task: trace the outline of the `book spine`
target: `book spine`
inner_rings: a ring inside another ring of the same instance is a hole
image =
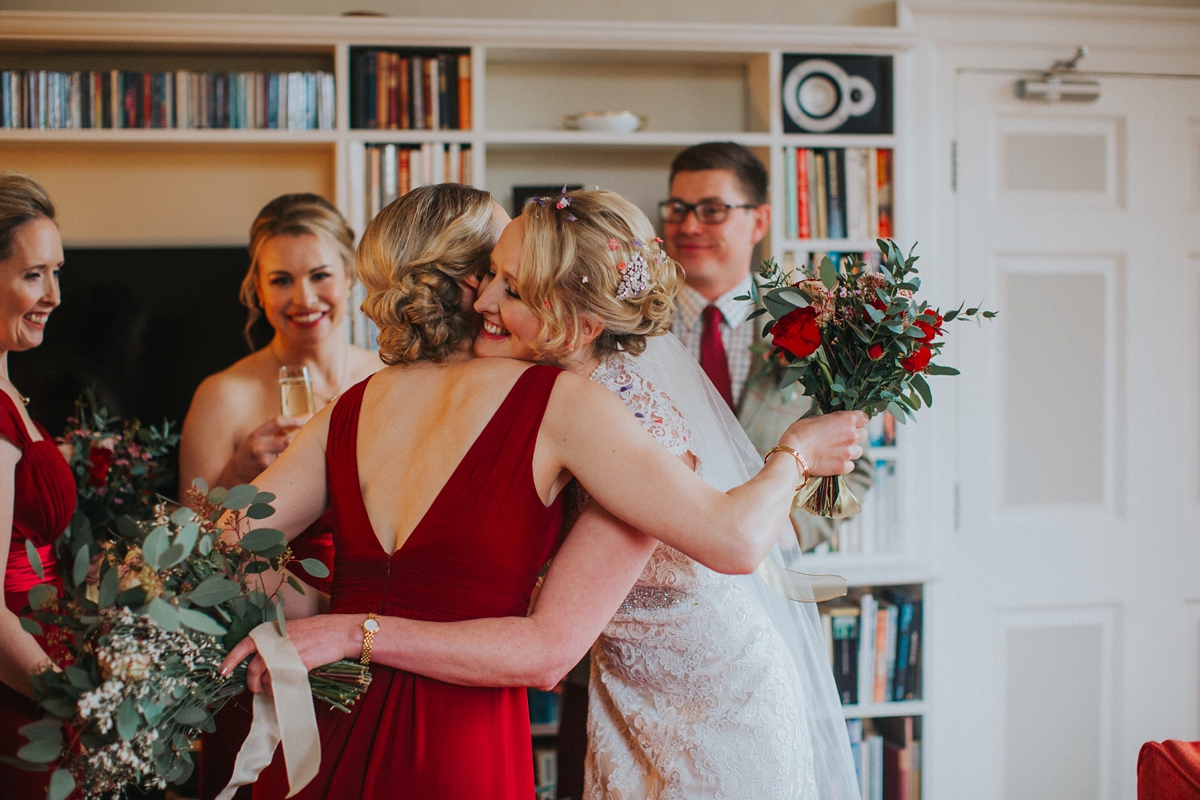
[[[886,648],[886,656],[884,673],[880,682],[881,693],[881,701],[891,700],[894,694],[892,688],[895,677],[898,647],[899,623],[899,608],[893,604],[887,610],[886,623],[887,627]]]
[[[868,226],[867,237],[870,241],[875,241],[879,236],[879,203],[878,180],[878,149],[871,148],[866,151],[868,160],[867,165],[866,183],[867,191],[867,222]]]
[[[844,165],[844,149],[830,149],[827,154],[828,208],[827,212],[828,216],[829,238],[845,238],[847,234],[845,222]]]
[[[398,193],[402,195],[406,194],[411,188],[411,157],[412,151],[408,148],[404,148],[399,153],[399,164]]]
[[[913,606],[913,621],[909,638],[908,655],[905,678],[905,686],[903,699],[916,699],[920,697],[922,691],[920,674],[922,659],[921,641],[922,631],[922,601],[914,601]]]
[[[829,237],[828,226],[828,210],[827,206],[828,190],[826,178],[826,162],[827,150],[816,150],[814,154],[814,165],[813,184],[816,195],[816,238],[825,239]]]
[[[362,129],[366,127],[365,105],[366,83],[365,64],[366,54],[359,50],[353,50],[351,57],[351,127],[355,129]]]
[[[860,599],[860,633],[858,675],[859,679],[858,694],[860,702],[870,702],[873,698],[875,667],[875,658],[876,616],[878,605],[873,595],[865,592]]]
[[[384,51],[378,51],[374,53],[375,67],[375,87],[376,129],[386,129],[390,127],[390,99],[389,95],[391,83],[391,53]]]
[[[411,56],[410,61],[410,89],[412,104],[411,115],[412,129],[425,129],[425,77],[424,59],[419,56]]]
[[[892,151],[888,149],[880,149],[877,156],[878,164],[877,180],[879,209],[878,218],[879,237],[886,239],[894,235],[892,228]]]
[[[376,51],[364,52],[364,92],[363,96],[364,102],[364,128],[375,129],[379,128],[377,112],[378,98],[377,65],[378,60]]]
[[[787,239],[798,239],[797,197],[796,182],[796,148],[790,147],[784,147],[784,171],[785,179],[784,184],[785,206],[785,235]]]
[[[411,89],[410,62],[408,58],[398,56],[397,65],[397,121],[398,129],[412,129],[411,104]]]
[[[435,130],[439,128],[440,105],[439,100],[439,66],[436,56],[425,59],[426,79],[426,129]]]
[[[369,201],[368,206],[369,218],[372,219],[381,211],[383,198],[382,194],[381,149],[378,145],[368,147],[369,189]]]
[[[399,85],[401,72],[400,66],[401,58],[397,53],[387,53],[387,120],[389,129],[398,129],[400,125],[399,97],[400,93]]]
[[[834,644],[835,682],[843,705],[855,705],[858,701],[858,663],[859,621],[857,616],[847,615],[837,615],[832,618],[831,625]]]
[[[441,77],[443,84],[442,90],[444,97],[442,101],[444,129],[459,129],[459,110],[458,106],[459,94],[458,67],[459,61],[457,55],[451,54],[440,55],[441,65]]]
[[[890,687],[890,700],[901,701],[905,699],[905,685],[908,663],[909,650],[912,627],[913,606],[912,602],[905,601],[900,606],[897,640],[896,663],[895,671]]]
[[[876,627],[874,640],[873,689],[873,702],[882,703],[887,700],[888,646],[889,636],[894,643],[894,635],[889,635],[889,608],[877,603],[877,610],[875,616]]]
[[[381,205],[385,207],[398,197],[398,181],[397,146],[393,144],[383,145],[382,164],[382,196]]]
[[[844,151],[845,165],[845,198],[847,239],[863,240],[867,237],[866,210],[866,187],[867,177],[865,163],[865,148],[848,148]]]
[[[448,182],[457,183],[462,184],[462,178],[461,166],[462,160],[461,145],[458,143],[452,143],[448,145],[447,154],[447,174],[446,178]]]
[[[468,130],[472,128],[472,58],[470,54],[463,54],[458,57],[458,109],[459,113],[458,128]]]
[[[445,130],[450,128],[448,116],[450,110],[449,95],[448,67],[450,56],[446,54],[439,54],[436,60],[437,76],[437,95],[438,99],[436,120],[438,129]]]
[[[806,147],[796,150],[796,187],[797,201],[798,235],[799,239],[808,239],[812,237],[809,179],[809,166],[811,162],[811,153]]]
[[[410,150],[410,189],[418,188],[425,184],[423,180],[424,167],[423,162],[423,148],[417,147]]]

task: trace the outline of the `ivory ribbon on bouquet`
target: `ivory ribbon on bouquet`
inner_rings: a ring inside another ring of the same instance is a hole
[[[279,633],[276,623],[272,621],[261,624],[249,633],[270,674],[272,691],[256,693],[253,699],[253,719],[251,729],[237,757],[232,778],[216,800],[231,800],[239,787],[254,783],[260,773],[271,763],[276,748],[282,739],[285,762],[291,797],[307,785],[317,774],[321,758],[320,742],[308,674],[292,641]]]
[[[845,577],[829,574],[811,574],[790,570],[776,563],[769,556],[760,565],[757,571],[762,580],[775,592],[793,601],[813,603],[827,601],[847,594],[847,583]]]

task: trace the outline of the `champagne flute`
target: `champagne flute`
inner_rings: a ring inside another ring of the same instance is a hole
[[[281,401],[281,412],[283,416],[290,416],[309,417],[316,413],[316,406],[310,378],[307,367],[302,365],[288,365],[279,367],[279,382]]]

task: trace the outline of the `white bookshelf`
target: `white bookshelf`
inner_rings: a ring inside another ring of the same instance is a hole
[[[706,141],[729,140],[753,149],[768,166],[775,217],[762,254],[800,259],[809,252],[874,250],[874,241],[787,239],[784,235],[784,148],[893,148],[893,226],[903,247],[913,238],[904,225],[912,198],[904,176],[909,172],[908,54],[917,41],[911,33],[895,28],[864,28],[484,20],[415,20],[392,18],[285,17],[244,15],[0,12],[0,69],[42,68],[58,54],[67,69],[110,69],[131,61],[156,65],[146,69],[269,69],[286,59],[333,71],[337,93],[335,124],[331,131],[142,129],[0,130],[0,152],[10,145],[83,150],[102,161],[106,145],[152,144],[187,158],[190,151],[245,153],[247,147],[292,148],[299,158],[331,164],[334,200],[359,234],[366,224],[364,147],[369,144],[458,144],[471,147],[473,180],[508,208],[513,184],[572,183],[603,186],[624,193],[656,221],[656,203],[665,197],[670,160],[680,149]],[[472,60],[472,130],[367,130],[351,128],[351,47],[470,49]],[[894,133],[888,135],[784,134],[780,97],[782,54],[795,52],[893,55]],[[865,555],[834,553],[810,558],[808,570],[844,574],[853,586],[922,585],[936,578],[926,539],[916,535],[918,511],[902,501],[911,493],[903,466],[908,439],[919,435],[915,425],[898,426],[898,446],[874,449],[874,459],[897,466],[899,523],[890,551]],[[563,130],[562,115],[596,110],[629,110],[650,117],[647,130],[623,134]],[[928,694],[921,700],[844,707],[846,717],[930,716],[934,708]],[[541,725],[534,735],[555,735],[557,727]]]

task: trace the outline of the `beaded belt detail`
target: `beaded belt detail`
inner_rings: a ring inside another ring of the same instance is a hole
[[[624,612],[630,612],[636,610],[660,610],[678,605],[690,597],[690,593],[684,590],[667,587],[649,586],[640,585],[633,587],[621,605],[619,611]]]

